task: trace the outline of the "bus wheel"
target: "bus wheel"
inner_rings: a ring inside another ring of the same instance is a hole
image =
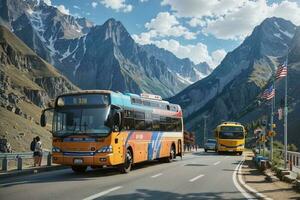
[[[84,173],[86,171],[87,167],[88,166],[73,166],[71,167],[74,172],[79,173]]]
[[[242,155],[244,153],[242,152],[238,152],[238,155]]]
[[[120,166],[120,169],[121,173],[129,173],[131,169],[132,163],[133,162],[132,155],[131,151],[128,149],[127,148],[126,158],[124,164]]]

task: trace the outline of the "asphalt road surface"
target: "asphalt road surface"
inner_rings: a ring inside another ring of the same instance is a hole
[[[62,199],[70,199],[74,200],[79,199],[131,199],[137,199],[141,200],[154,199],[245,199],[245,196],[237,188],[234,183],[234,172],[243,157],[235,155],[218,155],[214,153],[210,153],[198,152],[199,153],[186,154],[183,159],[177,158],[174,162],[170,163],[149,162],[136,165],[129,174],[121,174],[115,169],[109,169],[89,170],[83,174],[75,174],[71,169],[60,170],[24,176],[6,178],[0,181],[0,200],[19,199],[29,200],[34,199],[53,199],[57,200]]]

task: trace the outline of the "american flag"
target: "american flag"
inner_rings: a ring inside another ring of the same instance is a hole
[[[270,87],[263,92],[262,97],[263,98],[267,100],[271,100],[275,95],[275,89],[272,84]]]
[[[287,76],[288,71],[287,68],[287,64],[288,63],[284,62],[285,63],[279,66],[278,67],[276,74],[276,79],[279,79],[283,77]]]

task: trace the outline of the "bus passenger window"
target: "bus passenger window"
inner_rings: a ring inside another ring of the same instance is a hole
[[[159,131],[160,129],[160,121],[159,120],[155,120],[154,118],[153,123],[153,131]]]
[[[146,120],[145,123],[145,130],[151,131],[152,129],[152,121],[148,120]]]
[[[134,121],[134,119],[132,118],[124,118],[124,129],[127,130],[135,130]]]
[[[145,120],[135,120],[135,130],[145,130]]]

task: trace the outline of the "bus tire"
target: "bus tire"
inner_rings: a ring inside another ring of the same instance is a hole
[[[71,166],[72,170],[76,173],[84,173],[86,171],[87,167],[88,166]]]
[[[122,173],[129,173],[131,169],[133,161],[132,156],[133,155],[131,150],[128,148],[127,150],[124,164],[122,164],[119,168],[119,169],[121,172]]]
[[[242,155],[244,153],[242,152],[238,152],[238,155]]]

